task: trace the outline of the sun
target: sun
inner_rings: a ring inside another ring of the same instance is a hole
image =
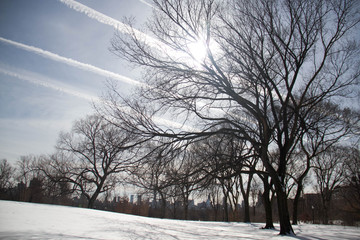
[[[185,64],[196,69],[201,68],[205,65],[210,64],[212,58],[216,59],[221,53],[221,49],[218,43],[212,39],[208,41],[201,37],[195,39],[194,38],[190,39],[184,39],[180,47],[175,50],[171,50],[168,52],[164,51],[165,54],[169,54],[169,56],[177,61],[183,62]]]
[[[190,56],[197,62],[203,62],[205,59],[207,55],[207,47],[205,42],[201,40],[196,40],[198,41],[191,42],[188,44],[188,48]]]

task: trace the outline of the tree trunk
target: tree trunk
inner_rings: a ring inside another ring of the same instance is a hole
[[[265,155],[263,162],[271,179],[271,180],[275,187],[275,191],[277,199],[278,210],[278,214],[280,223],[280,235],[295,235],[295,234],[291,225],[288,208],[286,191],[284,183],[284,176],[286,172],[286,154],[282,153],[284,154],[280,154],[279,161],[279,168],[276,172],[269,160]]]
[[[302,184],[298,184],[297,191],[294,199],[293,206],[293,220],[292,224],[295,225],[299,224],[298,223],[298,204],[300,199],[301,193],[303,187]]]
[[[103,178],[100,182],[96,189],[94,193],[90,198],[88,202],[88,206],[87,207],[92,209],[93,207],[94,209],[94,204],[105,182],[105,178]]]
[[[182,196],[183,194],[183,198],[184,212],[184,220],[188,220],[188,216],[189,200],[189,190],[188,188],[184,188],[186,189],[184,190]]]
[[[177,218],[176,214],[177,216],[176,211],[177,210],[176,207],[177,207],[176,204],[177,204],[176,200],[174,200],[173,207],[173,218],[176,219]]]
[[[249,199],[249,195],[247,194],[242,196],[244,197],[244,222],[249,223],[251,222],[250,217],[250,212]]]
[[[247,185],[247,187],[245,190],[243,182],[242,177],[243,176],[239,175],[240,185],[240,189],[244,199],[244,222],[250,223],[251,221],[250,216],[250,212],[249,199],[251,182],[253,177],[253,174],[249,174]]]
[[[162,202],[161,207],[161,213],[160,218],[165,218],[166,214],[166,200],[164,196],[165,195],[160,192],[159,195],[160,193],[161,200],[161,204]]]
[[[272,203],[270,197],[271,186],[270,185],[268,182],[268,178],[267,176],[265,177],[261,177],[262,180],[264,184],[264,191],[262,196],[263,198],[264,207],[265,211],[266,224],[264,228],[265,229],[274,229],[272,211]]]
[[[184,204],[184,220],[188,220],[188,202],[187,202],[185,203]]]
[[[227,198],[225,195],[224,200],[224,220],[225,222],[229,222],[229,211]]]
[[[330,201],[325,200],[323,203],[323,224],[327,225],[329,222],[329,217],[328,210],[330,205]]]
[[[329,221],[328,218],[329,220],[328,215],[328,210],[326,206],[324,209],[324,211],[323,224],[327,225]]]
[[[278,212],[280,224],[280,235],[293,235],[294,233],[292,226],[291,226],[289,214],[287,200],[287,196],[285,190],[280,186],[276,186],[276,192],[278,207]]]
[[[259,149],[259,151],[261,154],[261,158],[260,158],[264,165],[267,171],[270,175],[266,174],[261,174],[257,175],[262,179],[264,187],[263,197],[265,212],[266,224],[264,228],[265,229],[274,229],[272,211],[272,203],[270,197],[271,189],[273,185],[274,181],[272,181],[272,179],[276,174],[273,168],[270,163],[269,157],[267,153],[267,149],[268,144],[265,144],[263,148]]]
[[[305,170],[298,179],[297,182],[297,190],[293,205],[293,224],[296,225],[298,224],[298,206],[302,190],[303,190],[303,182],[305,178],[310,170],[310,156],[306,151],[307,155],[307,159],[306,168]],[[303,150],[304,151],[305,151],[304,147]]]
[[[323,224],[326,224],[326,226],[329,222],[329,210],[332,196],[332,192],[329,192],[331,191],[327,189],[329,188],[325,188],[323,191],[325,192],[321,194],[322,200],[322,214]]]
[[[93,209],[94,208],[94,204],[99,194],[99,193],[98,189],[91,197],[88,202],[87,208]]]

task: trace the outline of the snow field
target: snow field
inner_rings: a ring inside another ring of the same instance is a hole
[[[339,226],[309,225],[305,224],[293,227],[297,236],[278,236],[278,230],[262,230],[261,228],[264,224],[258,223],[254,224],[238,223],[208,222],[203,222],[174,220],[150,218],[89,209],[70,207],[52,205],[5,201],[0,201],[0,239],[105,239],[134,240],[139,239],[158,240],[187,239],[216,239],[220,240],[241,239],[248,239],[252,240],[263,239],[312,239],[316,240],[329,239],[360,239],[360,228]]]

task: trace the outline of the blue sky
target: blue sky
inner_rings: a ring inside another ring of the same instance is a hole
[[[125,17],[134,16],[139,26],[151,15],[152,7],[140,0],[104,0],[100,1],[92,0],[85,1],[49,0],[0,0],[0,7],[0,159],[5,158],[14,163],[23,155],[34,154],[44,154],[53,152],[60,131],[69,131],[74,121],[79,119],[93,112],[91,99],[95,99],[106,91],[105,83],[106,79],[117,79],[124,92],[128,92],[134,86],[123,78],[139,79],[139,74],[116,56],[109,52],[110,42],[116,29],[110,24],[116,21],[120,21]],[[83,5],[76,6],[76,2]],[[107,24],[101,23],[107,20]]]

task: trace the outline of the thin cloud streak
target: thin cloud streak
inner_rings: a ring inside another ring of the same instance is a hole
[[[32,84],[48,88],[64,93],[89,101],[94,102],[99,102],[100,100],[99,98],[91,95],[82,93],[78,91],[58,86],[58,85],[51,83],[48,82],[54,80],[49,79],[46,81],[39,80],[39,78],[32,77],[27,75],[17,73],[4,69],[0,67],[0,73],[22,80],[32,83]]]
[[[73,59],[61,56],[57,54],[44,50],[40,48],[28,45],[7,39],[0,37],[0,41],[11,45],[24,50],[37,54],[41,56],[55,61],[64,63],[71,66],[106,77],[118,80],[128,84],[135,85],[142,85],[142,83],[127,77],[92,65],[91,64],[83,63]]]
[[[158,124],[162,125],[176,129],[181,129],[188,132],[200,132],[200,130],[190,126],[183,124],[177,123],[179,122],[174,122],[174,121],[159,117],[153,117],[153,121]]]
[[[132,32],[141,39],[146,41],[150,44],[155,47],[157,47],[162,46],[160,42],[154,38],[138,30],[133,28],[127,24],[121,22],[113,18],[95,10],[85,5],[80,3],[73,0],[59,0],[59,1],[67,6],[72,9],[78,12],[83,13],[89,17],[99,22],[113,27],[117,30],[123,33],[128,34],[132,34]],[[153,6],[148,3],[141,1],[142,2],[153,7]]]
[[[149,6],[153,8],[155,8],[155,6],[144,0],[138,0],[148,6]]]
[[[104,103],[109,104],[109,103],[95,96],[89,95],[90,94],[85,94],[75,90],[58,86],[58,85],[52,83],[48,83],[55,80],[43,78],[43,80],[39,80],[40,78],[18,73],[13,72],[0,67],[0,73],[12,77],[32,83],[32,84],[55,90],[63,93],[83,99],[92,102]],[[170,127],[178,129],[182,129],[186,131],[195,131],[198,130],[192,127],[180,124],[180,123],[159,117],[154,117],[154,121],[158,124],[164,125]],[[128,113],[129,109],[126,107],[121,110]]]

